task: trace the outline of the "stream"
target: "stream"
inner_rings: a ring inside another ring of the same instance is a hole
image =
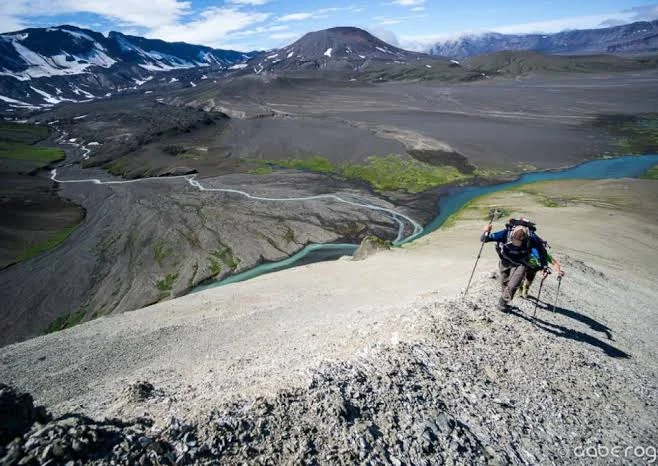
[[[405,238],[399,239],[393,244],[400,245],[410,242],[438,229],[452,215],[473,199],[478,197],[524,184],[545,181],[573,179],[606,179],[639,177],[652,167],[658,164],[658,155],[642,155],[600,159],[586,162],[569,168],[528,173],[523,174],[516,180],[488,186],[468,186],[451,188],[438,199],[439,214],[421,230]],[[343,256],[352,256],[359,246],[352,244],[316,244],[308,245],[296,254],[281,261],[262,264],[243,272],[212,282],[199,285],[190,291],[194,292],[247,280],[265,274],[315,262],[335,260]]]

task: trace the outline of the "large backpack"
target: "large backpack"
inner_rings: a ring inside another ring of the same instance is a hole
[[[509,262],[516,264],[527,264],[532,251],[531,235],[535,234],[536,226],[534,223],[524,219],[510,219],[506,225],[507,234],[506,241],[498,244],[498,253],[501,258]],[[525,239],[520,246],[512,244],[512,237],[513,231],[518,227],[524,228],[526,232]]]

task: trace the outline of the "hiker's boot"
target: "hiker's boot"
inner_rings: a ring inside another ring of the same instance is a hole
[[[528,296],[529,287],[524,284],[524,285],[521,286],[520,291],[520,297],[525,299],[529,297]]]
[[[497,305],[498,310],[502,311],[506,311],[509,307],[508,302],[506,301],[502,298],[500,298]]]

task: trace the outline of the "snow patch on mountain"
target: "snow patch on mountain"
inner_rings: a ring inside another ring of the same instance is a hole
[[[95,50],[86,56],[80,56],[65,54],[63,53],[51,56],[45,56],[35,52],[23,45],[17,40],[12,40],[12,46],[28,68],[22,71],[12,71],[5,69],[0,70],[0,75],[11,76],[23,81],[33,78],[63,75],[71,75],[84,73],[89,67],[93,65],[105,68],[111,67],[117,61],[110,57],[102,50]]]
[[[10,104],[11,107],[23,108],[32,109],[36,109],[40,107],[38,107],[28,103],[14,99],[1,95],[0,96],[0,100]]]
[[[324,53],[325,56],[331,57],[332,55],[332,48],[328,48]]]

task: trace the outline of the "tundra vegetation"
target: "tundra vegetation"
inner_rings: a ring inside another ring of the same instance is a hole
[[[369,157],[365,163],[349,163],[341,165],[336,164],[321,156],[315,156],[304,159],[289,159],[270,161],[257,161],[264,165],[261,172],[252,169],[252,173],[269,173],[271,168],[288,168],[332,175],[347,179],[365,181],[376,191],[380,192],[393,191],[405,191],[411,193],[418,193],[437,186],[469,179],[472,176],[460,172],[457,168],[448,165],[440,166],[434,166],[412,159],[404,159],[395,155],[376,157]]]

